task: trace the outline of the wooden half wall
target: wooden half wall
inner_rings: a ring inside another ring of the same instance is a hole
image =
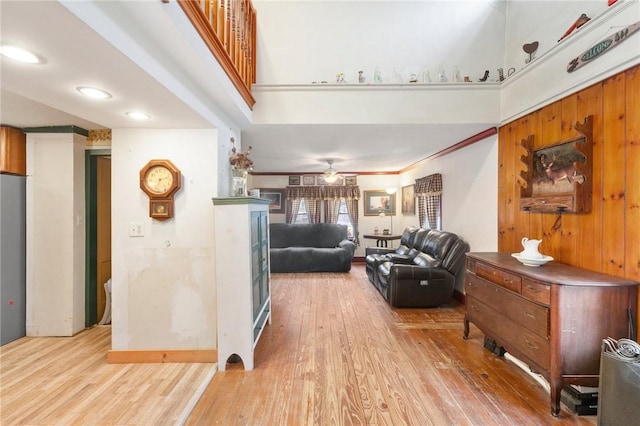
[[[560,262],[640,282],[640,65],[618,74],[500,127],[499,134],[498,207],[498,250],[506,252],[522,252],[521,239],[525,237],[543,240],[539,250]],[[590,213],[548,213],[523,211],[519,209],[521,156],[526,153],[519,143],[530,135],[534,135],[534,150],[558,142],[580,136],[574,128],[577,121],[582,122],[588,115],[593,115],[593,141],[592,176],[592,207]]]

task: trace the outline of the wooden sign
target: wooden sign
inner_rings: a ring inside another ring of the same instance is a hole
[[[605,39],[595,44],[580,55],[568,63],[567,70],[570,73],[580,68],[624,41],[631,35],[640,29],[640,21],[639,21],[611,35]]]

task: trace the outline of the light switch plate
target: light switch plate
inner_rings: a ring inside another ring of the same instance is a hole
[[[144,224],[141,222],[130,222],[129,229],[129,236],[132,237],[140,237],[144,236]]]

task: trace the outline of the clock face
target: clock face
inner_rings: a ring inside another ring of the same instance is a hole
[[[156,194],[165,194],[172,186],[174,177],[172,172],[167,167],[160,165],[149,168],[144,179],[145,184],[148,190]]]

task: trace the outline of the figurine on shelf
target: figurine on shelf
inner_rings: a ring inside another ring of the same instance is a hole
[[[395,68],[393,70],[393,79],[394,83],[399,83],[399,84],[403,82],[402,76],[399,71]]]
[[[442,66],[439,68],[438,75],[438,82],[447,82],[447,78],[444,70]]]
[[[456,67],[455,66],[452,76],[452,81],[455,82],[462,82],[462,77],[461,77],[459,69]]]
[[[362,84],[366,82],[366,79],[363,73],[365,72],[361,71],[358,71],[358,82]]]
[[[379,68],[378,70],[377,66],[374,72],[374,82],[375,84],[379,84],[382,83],[382,78]]]
[[[488,79],[489,75],[489,70],[486,70],[483,77],[479,79],[480,82],[484,82]]]
[[[534,42],[526,44],[523,45],[523,51],[529,55],[529,57],[525,59],[525,63],[529,63],[534,59],[534,55],[537,50],[539,45],[539,41],[534,41]]]
[[[413,73],[411,73],[409,79],[409,83],[417,83],[418,81],[418,79],[417,74]]]
[[[432,81],[429,71],[425,68],[423,72],[423,83],[431,83]]]
[[[580,16],[569,28],[562,36],[558,41],[559,42],[561,41],[568,36],[575,30],[579,28],[588,22],[591,19],[584,13],[580,15]]]
[[[345,76],[344,78],[344,73],[341,72],[336,75],[336,82],[339,83],[346,83]]]
[[[504,72],[503,68],[498,68],[498,72],[499,80],[500,82],[504,81],[505,77],[504,76]]]

